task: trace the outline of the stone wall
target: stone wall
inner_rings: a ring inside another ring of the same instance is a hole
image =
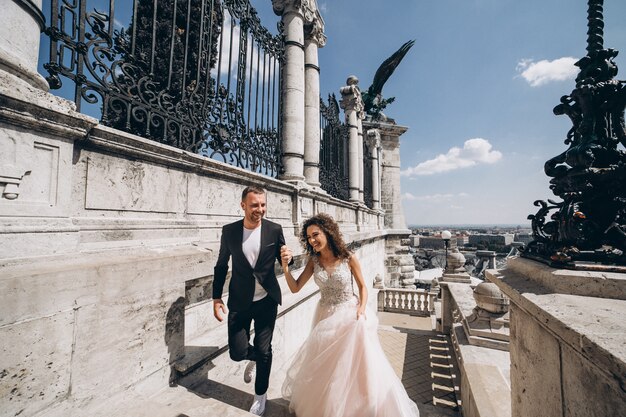
[[[613,272],[608,267],[605,271],[559,270],[528,259],[514,258],[509,260],[506,269],[486,271],[487,279],[497,284],[511,301],[510,356],[511,404],[513,417],[522,417],[536,415],[576,417],[581,416],[608,416],[626,415],[626,352],[624,343],[626,332],[626,274]]]
[[[349,242],[353,242],[370,282],[386,273],[384,257],[387,234],[383,229],[382,213],[329,197],[324,193],[269,178],[213,160],[101,126],[93,119],[73,112],[71,104],[18,82],[0,86],[0,139],[3,176],[14,175],[16,187],[5,187],[0,204],[0,336],[3,341],[0,363],[0,416],[53,416],[82,415],[95,406],[103,407],[130,389],[154,392],[166,386],[175,375],[211,358],[216,363],[230,363],[223,358],[226,338],[225,326],[212,319],[210,295],[213,269],[222,225],[240,218],[239,195],[246,184],[262,184],[268,191],[268,218],[283,225],[288,245],[299,251],[297,232],[300,221],[318,212],[327,212],[337,219]],[[315,286],[311,285],[308,294],[287,297],[277,329],[278,351],[288,354],[302,341],[303,334],[289,330],[312,313]],[[27,102],[18,96],[26,91],[33,99]]]

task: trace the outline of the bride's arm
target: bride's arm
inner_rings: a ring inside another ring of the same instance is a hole
[[[282,256],[282,266],[287,283],[290,290],[293,293],[299,292],[302,287],[303,287],[313,274],[313,263],[310,258],[303,271],[300,275],[296,281],[292,275],[288,263],[288,256]]]
[[[365,310],[367,304],[368,292],[362,273],[361,269],[360,264],[356,256],[354,254],[350,257],[349,264],[350,268],[353,275],[357,284],[359,292],[359,306],[357,310],[357,319],[364,314]]]

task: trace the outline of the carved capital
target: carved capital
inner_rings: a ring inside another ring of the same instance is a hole
[[[373,154],[382,147],[380,130],[376,129],[369,129],[367,132],[367,142]]]
[[[327,39],[324,32],[325,23],[319,11],[316,0],[303,0],[303,12],[306,38],[311,40],[317,43],[319,48],[325,46]]]
[[[358,78],[355,76],[349,76],[347,82],[348,85],[340,88],[340,92],[342,96],[340,103],[341,108],[345,111],[355,111],[358,117],[362,119],[364,112],[364,106],[360,90],[358,86]]]
[[[276,15],[281,16],[288,12],[293,11],[300,11],[302,4],[303,0],[272,0],[273,9]]]
[[[320,15],[319,19],[314,20],[311,25],[305,25],[305,39],[313,41],[317,43],[318,47],[324,47],[327,41],[327,38],[324,33],[324,23]]]

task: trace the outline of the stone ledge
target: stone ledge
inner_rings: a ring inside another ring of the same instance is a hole
[[[508,352],[477,346],[471,345],[466,337],[463,327],[459,322],[452,326],[451,335],[461,374],[461,388],[463,415],[467,417],[506,417],[511,416],[511,393],[509,373],[510,369],[510,361]]]
[[[626,386],[626,346],[623,341],[626,330],[626,301],[617,299],[558,293],[544,285],[542,281],[550,270],[558,273],[553,276],[559,276],[564,280],[568,279],[567,273],[572,273],[574,282],[582,280],[590,274],[597,276],[592,278],[595,282],[603,280],[598,275],[607,275],[594,272],[556,270],[533,261],[523,260],[536,264],[541,272],[528,276],[520,272],[515,263],[502,270],[488,270],[486,274],[487,280],[495,283],[511,300],[512,304],[523,310],[560,341],[566,344],[585,358],[602,373],[619,382],[622,387]],[[560,290],[575,286],[572,282],[560,286]],[[525,271],[533,271],[532,264]]]
[[[507,275],[517,274],[526,277],[539,284],[547,290],[554,293],[626,300],[626,274],[611,272],[585,271],[579,270],[557,269],[533,260],[518,257],[508,259],[506,268],[502,270],[488,270],[489,274],[498,279],[505,271]]]

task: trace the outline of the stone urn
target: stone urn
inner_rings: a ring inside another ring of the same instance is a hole
[[[509,299],[501,291],[496,284],[489,282],[482,282],[475,287],[473,294],[478,308],[482,309],[491,313],[499,314],[507,312],[509,307]]]
[[[464,267],[466,259],[462,253],[461,254],[456,246],[450,251],[448,253],[447,258],[447,262],[446,273],[462,273],[466,272]]]

